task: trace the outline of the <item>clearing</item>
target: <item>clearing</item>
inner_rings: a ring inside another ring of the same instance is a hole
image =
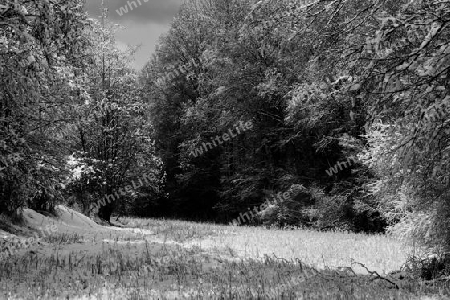
[[[403,247],[398,241],[387,236],[298,230],[276,230],[253,227],[239,227],[178,221],[129,218],[120,218],[115,227],[101,226],[78,212],[63,206],[57,206],[57,217],[46,216],[28,209],[24,210],[24,225],[11,227],[18,235],[11,234],[0,230],[0,248],[4,254],[9,245],[22,245],[0,261],[0,299],[344,299],[448,299],[449,289],[447,284],[436,285],[388,274],[401,268],[407,259],[408,248]],[[20,243],[35,230],[54,224],[56,230],[31,245]]]

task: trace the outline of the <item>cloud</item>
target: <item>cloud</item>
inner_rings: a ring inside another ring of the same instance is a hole
[[[155,48],[158,43],[160,35],[167,32],[170,27],[169,25],[157,24],[138,24],[130,22],[122,22],[126,29],[118,31],[116,35],[118,47],[126,48],[125,44],[126,45],[141,45],[140,49],[137,52],[135,57],[136,59],[132,64],[133,67],[137,69],[141,69],[150,58],[152,53],[154,52]]]
[[[113,23],[117,23],[122,25],[126,28],[116,33],[117,43],[122,49],[127,47],[124,45],[141,45],[135,56],[136,60],[132,64],[132,68],[141,69],[150,58],[158,42],[160,35],[166,33],[170,28],[170,23],[177,14],[183,0],[150,0],[147,2],[140,0],[142,5],[135,0],[104,0],[105,5],[109,8],[109,18]],[[86,0],[86,9],[90,16],[97,19],[100,15],[101,0]],[[135,1],[138,7],[121,16],[119,16],[115,10],[127,5],[127,1]]]
[[[105,0],[105,4],[109,11],[109,16],[112,21],[131,21],[137,23],[149,23],[166,24],[170,23],[176,14],[177,14],[182,3],[182,0],[146,0],[140,0],[141,6],[137,0]],[[86,9],[92,17],[96,17],[100,15],[101,0],[86,0]],[[126,6],[129,12],[121,16],[115,11]],[[135,2],[138,7],[136,8],[132,4],[133,10],[130,10],[128,3]]]

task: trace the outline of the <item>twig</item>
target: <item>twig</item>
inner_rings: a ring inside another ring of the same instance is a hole
[[[351,262],[357,264],[358,264],[364,268],[369,274],[374,276],[376,277],[372,280],[379,279],[381,279],[386,281],[392,284],[397,288],[395,289],[400,289],[400,288],[397,283],[394,282],[387,278],[380,275],[375,271],[370,271],[364,264],[357,262]]]

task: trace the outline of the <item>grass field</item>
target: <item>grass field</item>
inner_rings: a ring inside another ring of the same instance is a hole
[[[123,218],[119,220],[125,227],[101,231],[90,231],[83,234],[57,233],[36,246],[0,262],[0,299],[327,299],[448,299],[449,289],[447,283],[430,284],[409,278],[401,280],[387,275],[391,271],[399,270],[407,258],[408,249],[395,240],[385,236],[311,231],[305,230],[271,230],[253,227],[237,227],[177,221]],[[368,270],[377,272],[369,274]]]

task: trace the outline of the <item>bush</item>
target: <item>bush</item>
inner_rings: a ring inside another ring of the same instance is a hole
[[[49,193],[46,189],[42,188],[31,200],[28,205],[28,207],[36,211],[41,212],[49,212],[54,213],[55,211],[55,206],[57,203],[56,197]]]
[[[273,203],[258,214],[258,220],[266,226],[275,226],[279,227],[290,226],[311,227],[322,230],[336,229],[346,231],[383,232],[387,226],[386,222],[379,212],[367,203],[362,203],[353,199],[356,195],[339,195],[336,191],[332,191],[336,195],[331,195],[324,192],[322,188],[314,187],[306,188],[298,184],[292,184],[288,191],[292,195],[287,199],[278,201]]]
[[[15,155],[8,155],[0,160],[0,211],[9,214],[13,214],[27,206],[33,209],[43,211],[52,212],[57,201],[61,199],[59,182],[61,181],[62,173],[56,160],[51,164],[45,161],[49,158],[43,156],[43,159],[37,159],[30,155],[25,155],[20,152]]]
[[[7,157],[6,153],[0,151],[1,158],[0,162],[0,212],[4,212],[8,214],[14,214],[18,209],[23,208],[26,204],[26,200],[35,192],[33,183],[35,179],[31,176],[30,171],[34,166],[34,161],[33,161],[27,157],[19,155],[12,157],[11,155]]]
[[[352,220],[354,216],[352,207],[346,196],[338,196],[340,195],[330,196],[326,195],[321,189],[315,188],[311,190],[315,202],[314,209],[309,209],[309,219],[314,220],[312,223],[313,227],[323,230],[330,229],[335,229],[353,231],[354,229]]]
[[[437,255],[428,255],[424,257],[416,256],[410,256],[405,264],[401,269],[416,278],[420,278],[424,280],[432,280],[436,279],[450,275],[450,253],[445,253]]]
[[[409,134],[408,127],[379,123],[372,126],[367,136],[368,140],[368,147],[361,155],[362,161],[375,172],[377,177],[370,185],[370,192],[377,199],[379,208],[389,225],[388,232],[400,237],[403,241],[416,244],[434,253],[450,251],[450,205],[448,201],[449,194],[448,187],[448,160],[444,158],[447,154],[435,155],[433,151],[441,151],[430,147],[427,142],[420,146],[424,149],[415,149],[411,147],[404,147],[401,151],[392,151],[392,149],[400,149],[399,144],[405,135]],[[422,133],[426,136],[429,133]]]
[[[286,198],[280,198],[258,214],[259,219],[264,225],[269,226],[273,225],[281,227],[288,226],[296,226],[308,224],[309,222],[308,216],[305,214],[304,209],[312,204],[312,198],[308,190],[302,184],[292,184],[287,192],[290,196]],[[277,196],[272,192],[270,198]]]

